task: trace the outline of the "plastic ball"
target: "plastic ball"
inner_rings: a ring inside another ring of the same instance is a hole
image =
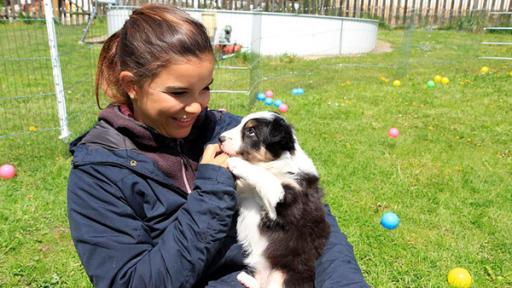
[[[490,67],[484,66],[480,68],[480,72],[481,74],[485,74],[489,73],[489,68]]]
[[[391,138],[395,138],[395,139],[399,137],[400,133],[398,129],[393,127],[394,128],[390,128],[388,132],[388,136]]]
[[[394,80],[392,84],[394,87],[400,87],[401,85],[401,84],[400,80]]]
[[[265,99],[266,98],[264,93],[262,92],[258,92],[256,98],[256,99],[260,101],[264,101]]]
[[[387,212],[382,215],[381,220],[380,222],[383,227],[387,229],[392,230],[398,227],[400,220],[398,216],[395,213],[391,212]]]
[[[448,282],[450,286],[458,288],[467,288],[471,287],[472,283],[472,278],[470,274],[467,270],[463,268],[458,267],[449,271],[448,276]]]
[[[275,100],[273,104],[274,104],[275,107],[278,107],[283,103],[282,100],[276,99],[278,100]]]
[[[512,71],[510,71],[509,74],[510,77],[512,77]]]
[[[283,103],[279,106],[279,111],[283,113],[287,112],[288,110],[288,105]]]
[[[268,90],[265,92],[265,96],[268,98],[273,98],[274,95],[272,90]]]
[[[449,83],[449,79],[447,77],[443,77],[441,81],[443,85],[447,85]]]
[[[436,75],[434,78],[435,83],[441,83],[443,77],[440,75]]]
[[[435,84],[436,85],[434,81],[433,80],[429,80],[427,83],[427,88],[431,88],[429,89],[435,88]]]
[[[304,93],[304,89],[302,88],[293,88],[292,91],[292,95],[298,96],[299,95],[303,95]]]
[[[384,82],[387,83],[389,82],[389,79],[384,76],[380,76],[379,79]]]
[[[274,102],[272,98],[267,98],[264,100],[264,104],[268,106],[271,106],[273,103]]]
[[[1,166],[0,167],[0,178],[6,180],[10,179],[16,176],[16,170],[14,166],[10,164],[5,164]]]

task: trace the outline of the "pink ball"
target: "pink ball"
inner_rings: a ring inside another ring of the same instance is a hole
[[[268,90],[265,92],[265,96],[268,98],[273,98],[274,95],[272,90]]]
[[[389,133],[388,131],[388,136],[391,138],[398,138],[400,134],[399,130],[396,128],[390,128]]]
[[[16,174],[16,170],[14,166],[10,164],[5,164],[1,166],[0,167],[0,178],[3,179],[7,180],[13,178]]]
[[[280,108],[278,108],[280,112],[284,113],[288,111],[288,105],[283,103],[278,107]]]

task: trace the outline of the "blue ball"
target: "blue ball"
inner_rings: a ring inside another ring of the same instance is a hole
[[[270,106],[272,105],[274,101],[273,100],[272,98],[266,98],[264,102],[265,105]]]
[[[398,216],[395,213],[391,212],[387,212],[383,214],[380,222],[383,227],[387,229],[392,230],[398,227],[400,220]]]
[[[275,100],[274,102],[274,106],[276,107],[279,107],[283,102],[282,101],[278,99],[279,100]]]
[[[256,98],[256,99],[260,101],[264,101],[266,97],[264,93],[262,92],[258,92]]]
[[[292,94],[295,95],[300,95],[304,94],[304,89],[302,88],[293,88],[292,90]]]

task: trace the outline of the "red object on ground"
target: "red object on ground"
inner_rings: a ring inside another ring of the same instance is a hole
[[[13,178],[15,175],[16,177],[16,170],[14,166],[10,164],[5,164],[1,166],[0,167],[0,178],[6,180]]]

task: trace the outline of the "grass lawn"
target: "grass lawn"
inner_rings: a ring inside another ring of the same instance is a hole
[[[413,34],[384,30],[379,32],[379,39],[392,43],[394,52],[331,58],[306,59],[290,56],[261,59],[256,72],[267,79],[259,84],[261,89],[270,89],[290,107],[286,115],[296,128],[299,140],[319,168],[328,203],[352,245],[367,281],[374,287],[447,287],[446,276],[450,269],[459,266],[469,270],[477,287],[512,287],[512,79],[512,63],[478,60],[477,56],[488,55],[512,56],[511,47],[485,48],[478,44],[484,40],[500,40],[511,43],[511,34],[474,34],[449,31],[417,31]],[[0,163],[9,162],[17,166],[18,176],[12,180],[0,182],[0,287],[90,287],[70,238],[66,212],[66,184],[71,160],[66,144],[57,139],[57,131],[39,131],[24,136],[0,139]],[[92,64],[99,48],[76,45],[82,26],[62,34],[61,50],[70,125],[74,137],[93,124],[97,112],[92,91]],[[397,230],[385,230],[378,223],[384,211],[394,211],[402,220]],[[18,109],[9,121],[24,121],[45,112],[35,109]],[[227,99],[228,95],[214,95],[213,106],[222,107],[227,103],[246,103],[247,99]],[[437,74],[448,77],[450,84],[428,89],[424,85]],[[402,135],[397,139],[388,139],[387,134],[389,127],[397,127]],[[301,96],[291,96],[290,89],[302,86],[306,93]],[[57,123],[22,123],[26,126],[57,127]],[[238,114],[247,111],[238,104],[227,107]],[[480,75],[480,66],[490,66],[490,74]],[[250,110],[269,109],[257,102]],[[400,79],[401,87],[393,87],[391,82]]]

